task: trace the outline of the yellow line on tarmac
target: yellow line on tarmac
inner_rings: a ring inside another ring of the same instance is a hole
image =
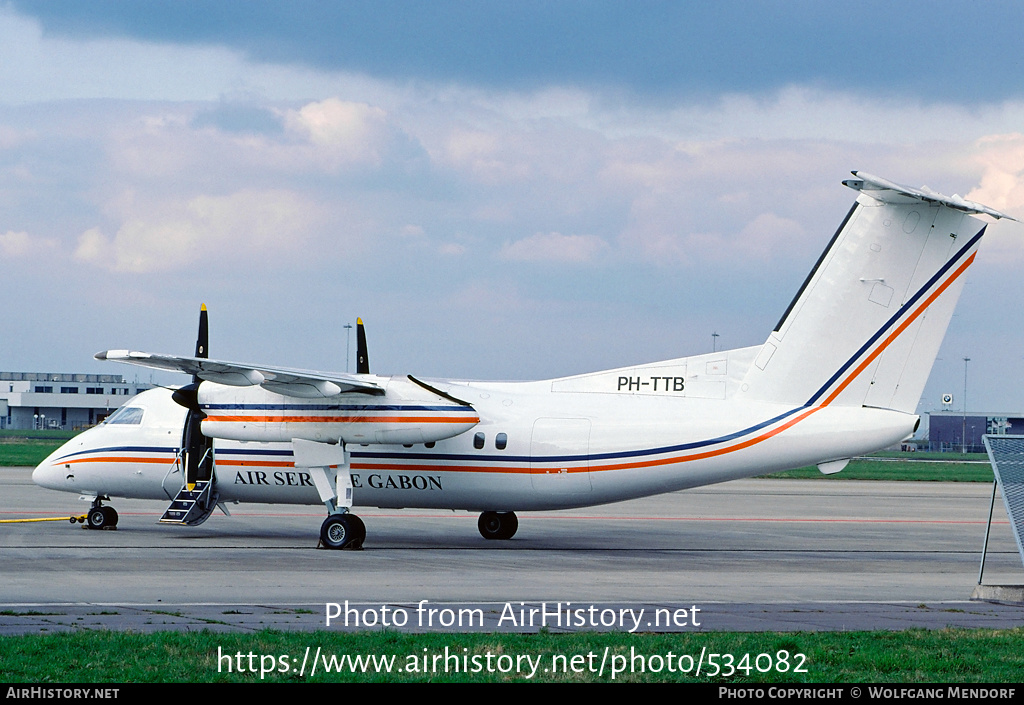
[[[72,523],[83,523],[86,519],[86,515],[82,515],[78,516],[62,517],[38,518],[14,519],[0,520],[0,523],[27,523],[34,522],[57,521],[69,521]]]

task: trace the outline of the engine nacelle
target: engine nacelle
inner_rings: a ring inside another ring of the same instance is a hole
[[[365,444],[416,444],[437,441],[458,435],[474,427],[480,420],[478,413],[470,406],[441,396],[403,377],[373,378],[386,392],[381,396],[356,393],[340,394],[333,398],[313,400],[281,395],[258,386],[236,387],[204,382],[199,386],[198,397],[199,405],[206,417],[202,424],[202,433],[209,437],[242,441],[287,442],[296,438],[314,441]]]

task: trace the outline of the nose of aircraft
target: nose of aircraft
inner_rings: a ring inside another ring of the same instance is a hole
[[[33,482],[38,485],[50,489],[64,489],[64,479],[63,466],[55,465],[53,461],[63,450],[63,446],[43,460],[33,471],[32,476]]]

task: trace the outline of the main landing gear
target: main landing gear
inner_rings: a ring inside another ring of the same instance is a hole
[[[366,536],[366,530],[363,521],[356,515],[349,512],[329,515],[323,522],[320,532],[320,542],[325,548],[347,550],[361,550]],[[487,540],[507,540],[514,536],[518,528],[518,520],[515,512],[500,512],[488,511],[481,514],[477,524],[480,534]]]
[[[488,511],[482,513],[478,521],[478,528],[483,538],[491,540],[504,540],[511,539],[515,534],[518,528],[518,520],[514,512],[500,512]]]
[[[334,514],[327,517],[321,526],[320,539],[323,546],[331,549],[354,550],[361,550],[366,536],[365,525],[359,517],[350,513]]]
[[[114,508],[109,506],[102,506],[100,497],[97,497],[93,502],[92,506],[86,516],[86,526],[90,529],[98,530],[110,528],[115,529],[118,522],[118,514]]]

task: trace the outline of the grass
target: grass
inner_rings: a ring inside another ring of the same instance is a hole
[[[1024,629],[998,630],[947,629],[888,632],[714,633],[648,634],[600,633],[554,634],[409,634],[383,631],[358,633],[265,631],[252,634],[201,632],[162,632],[150,634],[99,631],[0,637],[0,661],[6,681],[35,683],[246,682],[334,682],[387,681],[496,682],[533,680],[547,682],[611,682],[613,665],[619,669],[615,681],[733,683],[755,682],[868,683],[1014,683],[1024,671]],[[380,668],[350,668],[351,661],[343,661],[342,672],[324,673],[323,659],[315,675],[298,674],[308,646],[310,660],[319,648],[323,657],[364,656],[393,657],[390,673]],[[525,656],[540,664],[531,680]],[[702,675],[696,676],[694,665],[704,651]],[[527,672],[516,673],[516,662]]]
[[[0,466],[33,466],[38,464],[61,445],[79,433],[72,431],[50,430],[2,430],[0,434]]]
[[[18,430],[5,429],[0,431],[0,442],[6,439],[15,440],[23,439],[34,440],[50,440],[59,443],[63,442],[77,435],[80,431],[70,431],[58,429]]]
[[[986,455],[975,454],[909,453],[891,454],[874,454],[870,457],[852,460],[841,472],[831,475],[824,475],[814,466],[771,474],[765,477],[796,479],[859,480],[932,481],[949,482],[993,482],[994,475]],[[983,462],[977,462],[979,455]],[[920,456],[938,456],[936,458]],[[951,456],[957,459],[950,460]]]

